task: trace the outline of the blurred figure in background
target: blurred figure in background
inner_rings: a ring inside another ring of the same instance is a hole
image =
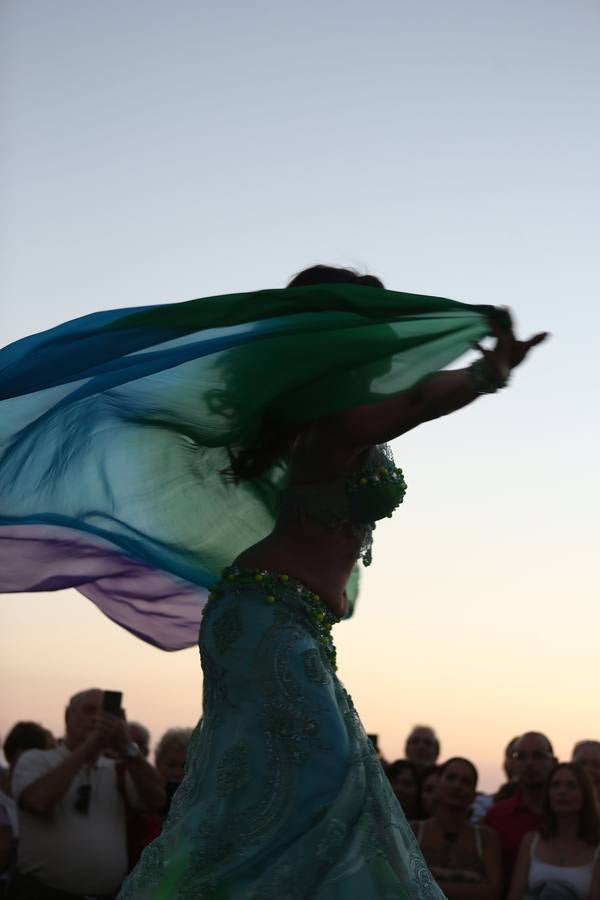
[[[576,763],[564,763],[557,766],[549,777],[543,799],[540,827],[523,838],[507,900],[522,900],[532,898],[544,900],[600,900],[600,823],[591,782],[582,766]]]
[[[411,762],[405,759],[393,761],[387,768],[386,773],[395,794],[401,805],[407,819],[414,819],[420,815],[418,800],[419,794],[419,782],[417,769]]]
[[[435,804],[435,793],[440,774],[440,767],[434,766],[421,773],[419,797],[420,818],[425,819],[432,817]]]
[[[371,743],[375,751],[380,762],[384,769],[388,766],[388,764],[382,753],[381,749],[379,745],[379,734],[369,733],[367,737]]]
[[[572,761],[577,762],[585,769],[591,781],[597,807],[600,814],[600,741],[587,739],[577,742],[572,753]]]
[[[488,810],[493,804],[511,797],[515,792],[518,786],[517,766],[517,762],[513,757],[519,737],[518,736],[510,740],[504,751],[503,769],[506,775],[507,781],[499,787],[498,791],[494,794],[478,793],[475,799],[472,807],[471,820],[472,824],[476,824],[482,821]]]
[[[128,730],[130,738],[139,748],[142,754],[142,755],[146,760],[149,756],[150,748],[150,732],[144,725],[138,722],[133,721],[128,723]]]
[[[554,756],[552,745],[546,736],[537,732],[528,732],[521,736],[516,743],[512,756],[514,763],[518,786],[511,797],[493,804],[488,811],[483,822],[496,830],[500,838],[505,882],[509,883],[521,841],[527,832],[537,830],[541,823],[542,803],[547,780],[557,761]]]
[[[468,760],[455,756],[439,767],[439,776],[435,787],[433,816],[423,821],[411,823],[426,861],[435,879],[449,900],[499,900],[502,880],[500,849],[498,837],[492,829],[478,825],[474,826],[469,823],[470,808],[475,795],[478,777],[477,768]]]
[[[189,743],[193,730],[192,728],[183,728],[179,727],[167,730],[160,739],[155,750],[155,765],[167,790],[168,799],[184,779],[186,756]]]
[[[161,810],[157,812],[149,812],[143,815],[144,844],[149,844],[159,836],[169,811],[173,797],[184,777],[187,752],[190,739],[193,732],[192,728],[173,727],[167,730],[161,737],[155,749],[155,766],[164,786],[165,794],[165,802]]]
[[[56,745],[54,739],[49,731],[37,723],[28,721],[23,721],[15,724],[6,736],[3,746],[3,751],[9,767],[0,778],[0,895],[1,897],[16,860],[18,836],[18,817],[16,803],[12,795],[11,780],[17,761],[24,751],[32,749],[46,750]]]
[[[163,813],[163,821],[168,813],[173,796],[184,778],[187,752],[193,730],[192,728],[174,727],[166,731],[159,740],[155,750],[155,765],[165,787],[166,797],[166,803]]]
[[[416,725],[407,737],[405,747],[405,757],[416,766],[420,768],[429,767],[436,764],[440,751],[440,743],[435,732],[430,726]]]

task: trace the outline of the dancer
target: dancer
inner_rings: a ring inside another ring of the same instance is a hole
[[[441,897],[346,691],[337,678],[331,625],[351,614],[356,587],[352,574],[358,557],[370,564],[373,526],[401,504],[407,486],[385,443],[426,421],[448,414],[505,385],[509,374],[546,335],[516,340],[506,311],[386,291],[378,279],[319,265],[296,276],[287,290],[90,317],[34,343],[63,370],[41,377],[33,346],[8,348],[19,365],[5,397],[29,394],[28,409],[8,406],[16,423],[1,470],[21,483],[11,484],[10,515],[4,515],[12,590],[75,584],[126,628],[162,646],[185,646],[203,585],[211,588],[199,636],[204,684],[203,718],[191,741],[184,780],[174,799],[166,826],[124,884],[119,900],[144,898],[350,900],[433,900]],[[465,371],[437,371],[492,331],[497,344]],[[27,493],[18,465],[26,452],[34,462],[36,482],[53,512],[40,513],[40,498]],[[82,481],[90,486],[92,465],[94,505],[82,514]],[[76,503],[65,485],[65,471],[80,473]],[[51,460],[45,459],[39,437],[50,432],[56,443]],[[65,360],[65,341],[76,332],[78,358]],[[76,571],[61,554],[65,546],[81,560]],[[29,576],[18,561],[21,546],[28,548]],[[68,421],[70,432],[56,434],[58,421]],[[216,573],[228,552],[230,565],[220,577]]]

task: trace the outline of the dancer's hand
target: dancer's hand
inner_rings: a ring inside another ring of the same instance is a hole
[[[496,346],[492,349],[483,348],[480,344],[474,344],[495,369],[502,380],[506,380],[511,370],[521,364],[532,348],[543,342],[549,336],[549,332],[541,332],[524,341],[518,340],[514,334],[510,311],[506,310],[510,320],[510,325],[508,329],[502,328],[496,320],[490,319],[491,330],[496,340]]]

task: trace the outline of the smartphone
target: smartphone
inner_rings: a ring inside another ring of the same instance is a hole
[[[122,706],[122,692],[105,690],[103,696],[103,711],[119,717]]]

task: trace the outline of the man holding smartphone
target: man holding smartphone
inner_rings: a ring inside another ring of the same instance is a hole
[[[67,705],[65,741],[52,751],[33,750],[24,753],[17,764],[12,783],[13,793],[19,808],[20,836],[16,879],[9,894],[10,900],[64,900],[87,897],[108,899],[116,894],[128,868],[126,804],[145,811],[161,810],[165,802],[164,789],[158,773],[146,760],[128,733],[119,693],[90,688],[73,696]],[[118,765],[126,768],[122,789],[119,784]]]

